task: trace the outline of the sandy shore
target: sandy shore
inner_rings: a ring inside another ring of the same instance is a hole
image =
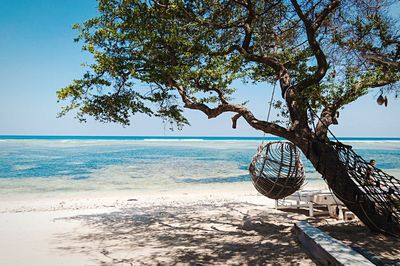
[[[16,199],[0,202],[0,265],[143,265],[168,264],[212,264],[221,265],[271,263],[308,265],[313,263],[291,236],[290,231],[292,224],[289,215],[273,210],[273,201],[259,195],[250,187],[246,189],[240,188],[224,190],[217,188],[210,188],[209,190],[135,195],[124,194],[59,196],[60,198]]]
[[[308,218],[299,212],[277,211],[273,209],[274,202],[256,193],[251,187],[241,187],[223,189],[214,187],[208,190],[134,195],[119,192],[96,194],[57,195],[58,197],[42,197],[38,199],[2,199],[0,207],[0,265],[163,265],[186,264],[211,265],[254,265],[258,264],[289,265],[314,265],[290,232],[294,221]],[[354,235],[362,233],[365,238],[358,242],[369,242],[365,227],[356,225],[348,227],[318,218],[313,220],[315,224],[324,227],[338,238],[355,243]],[[375,243],[386,256],[388,262],[395,262],[400,247],[393,239],[387,238],[381,241],[375,236]],[[383,241],[393,247],[381,250]]]

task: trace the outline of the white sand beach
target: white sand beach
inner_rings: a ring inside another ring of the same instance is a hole
[[[259,195],[249,183],[232,185],[214,186],[207,190],[177,191],[148,194],[114,193],[62,195],[38,198],[2,199],[0,207],[0,265],[172,265],[176,264],[217,265],[252,265],[257,264],[290,265],[314,265],[312,261],[307,255],[291,231],[294,222],[308,217],[300,212],[286,211],[278,211],[273,208],[274,201]],[[365,227],[355,224],[340,224],[326,217],[318,217],[314,219],[309,219],[335,236],[353,244],[368,244],[389,262],[398,262],[396,250],[400,250],[400,246],[392,238],[368,233]],[[363,239],[356,237],[361,232]]]
[[[190,191],[183,193],[173,193],[141,195],[90,195],[86,197],[82,195],[71,196],[67,198],[42,199],[26,201],[16,200],[2,201],[0,217],[0,265],[7,265],[144,265],[186,263],[226,265],[240,264],[271,263],[285,264],[289,263],[309,265],[313,263],[291,236],[290,231],[293,222],[290,215],[273,210],[273,201],[258,195],[250,184],[243,189],[239,187],[235,190],[216,191],[213,187],[208,191]]]

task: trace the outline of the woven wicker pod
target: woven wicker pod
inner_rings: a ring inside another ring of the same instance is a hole
[[[265,196],[274,199],[281,199],[292,194],[301,188],[304,181],[305,175],[302,163],[300,159],[300,154],[298,149],[293,143],[285,141],[277,141],[275,142],[270,142],[259,147],[257,152],[253,158],[249,168],[250,173],[252,177],[253,184],[258,191]]]

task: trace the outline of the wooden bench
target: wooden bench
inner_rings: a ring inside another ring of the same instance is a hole
[[[301,244],[303,245],[307,252],[317,264],[324,265],[375,265],[366,258],[348,246],[317,228],[304,221],[295,222],[294,230]]]

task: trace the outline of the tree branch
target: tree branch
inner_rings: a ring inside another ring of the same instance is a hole
[[[232,122],[232,128],[235,129],[236,129],[237,125],[237,121],[242,115],[238,113],[239,114],[236,114],[231,118]]]
[[[330,4],[323,9],[320,13],[316,15],[316,18],[313,24],[317,30],[326,19],[340,4],[340,0],[332,0]]]
[[[254,62],[266,64],[272,68],[278,73],[283,69],[283,67],[282,63],[277,60],[276,58],[270,57],[263,55],[258,55],[251,53],[250,53],[245,49],[242,47],[238,45],[234,45],[230,48],[239,52],[248,60]]]
[[[329,126],[333,124],[337,124],[337,114],[338,114],[336,109],[329,107],[325,107],[322,111],[321,113],[317,124],[315,130],[316,135],[320,138],[327,138],[327,133]]]
[[[295,136],[293,132],[291,132],[284,128],[276,124],[260,120],[255,117],[254,114],[242,105],[236,104],[221,104],[215,108],[209,108],[206,104],[193,102],[187,94],[185,89],[180,85],[173,79],[169,78],[167,81],[167,86],[173,87],[177,90],[180,95],[183,102],[185,108],[202,111],[209,119],[217,117],[223,113],[229,112],[233,112],[241,115],[239,116],[235,116],[235,121],[241,116],[245,119],[250,126],[261,131],[285,138],[289,140],[293,140]],[[235,124],[236,127],[236,121]]]
[[[213,91],[217,93],[218,97],[223,105],[228,103],[226,100],[224,95],[222,91],[214,86],[211,87],[205,84],[201,84],[196,78],[195,82],[197,87],[203,90],[204,91]]]
[[[331,106],[336,111],[343,106],[349,102],[352,102],[354,98],[356,98],[362,95],[363,91],[368,88],[378,88],[392,84],[397,81],[397,79],[393,79],[389,77],[378,80],[373,80],[369,81],[365,79],[360,81],[355,84]]]
[[[326,73],[329,66],[326,57],[319,44],[317,40],[317,31],[321,25],[332,12],[339,6],[341,0],[332,0],[330,4],[326,7],[317,16],[315,21],[313,22],[307,18],[307,17],[302,11],[300,6],[296,0],[291,0],[296,12],[300,18],[303,22],[306,31],[308,43],[317,61],[317,69],[313,75],[299,82],[296,87],[301,89],[318,84],[322,80]]]
[[[382,66],[392,70],[393,71],[400,70],[400,62],[395,60],[392,60],[389,56],[384,54],[371,51],[360,51],[363,57],[368,61],[376,65]]]
[[[253,62],[261,63],[266,65],[270,67],[275,70],[277,74],[283,70],[284,68],[283,64],[275,58],[273,57],[263,55],[259,55],[251,53],[240,45],[235,44],[231,46],[227,49],[223,51],[217,52],[210,55],[215,56],[219,56],[228,55],[233,52],[236,51],[243,55],[246,60]]]
[[[248,11],[248,16],[244,24],[245,36],[243,41],[242,46],[248,53],[249,50],[249,46],[251,41],[252,35],[252,27],[251,25],[255,17],[255,10],[254,5],[251,0],[248,0],[246,5],[245,6]]]

